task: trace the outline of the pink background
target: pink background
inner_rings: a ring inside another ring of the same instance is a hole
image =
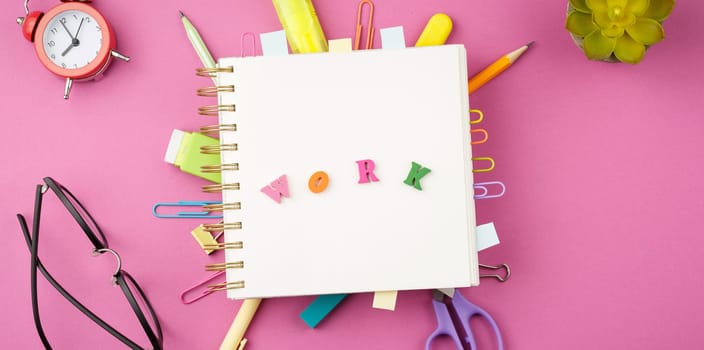
[[[455,25],[448,42],[467,45],[471,75],[505,53],[533,39],[537,42],[518,64],[472,96],[472,107],[484,109],[490,141],[475,148],[476,155],[492,155],[498,164],[493,174],[476,174],[476,181],[503,180],[509,188],[504,198],[477,202],[479,223],[495,221],[502,244],[479,254],[483,264],[510,263],[514,276],[505,284],[487,281],[462,293],[492,314],[501,327],[507,349],[622,349],[699,348],[703,341],[704,305],[700,300],[704,280],[701,227],[704,222],[704,192],[702,93],[704,74],[699,61],[704,54],[698,22],[704,13],[704,3],[681,0],[665,25],[667,40],[649,50],[644,61],[636,66],[588,62],[563,28],[567,0],[505,1],[420,1],[376,0],[376,28],[404,25],[407,45],[413,45],[427,19],[435,12],[449,13]],[[0,223],[4,230],[0,267],[3,279],[0,342],[3,348],[40,348],[32,320],[29,292],[29,255],[14,214],[32,215],[34,187],[45,176],[53,176],[74,191],[101,224],[111,244],[122,256],[124,269],[134,275],[150,297],[162,321],[166,349],[212,349],[218,347],[240,304],[217,294],[191,305],[180,304],[179,292],[206,276],[202,265],[223,260],[221,256],[205,256],[188,233],[200,220],[167,220],[151,217],[151,205],[159,201],[218,198],[200,193],[201,181],[162,161],[172,128],[188,130],[214,122],[196,114],[196,107],[213,101],[195,96],[195,90],[211,82],[193,74],[200,64],[184,33],[176,11],[181,8],[198,27],[215,57],[240,55],[240,33],[280,30],[270,1],[211,0],[207,1],[98,1],[94,5],[106,15],[117,31],[119,50],[133,58],[129,63],[115,62],[99,83],[76,83],[70,101],[62,100],[63,82],[41,67],[29,42],[24,39],[13,18],[23,14],[22,0],[3,1],[4,20],[0,21],[1,108],[5,123],[0,129],[1,189]],[[313,331],[297,317],[313,297],[265,300],[248,333],[248,349],[420,349],[435,326],[429,291],[400,292],[396,312],[371,309],[372,294],[352,295]],[[129,335],[139,335],[139,326],[117,289],[108,284],[115,262],[109,257],[91,258],[88,242],[48,198],[42,223],[42,251],[52,272],[73,286],[85,303]],[[46,331],[57,349],[122,348],[121,344],[84,319],[42,280],[40,287],[41,312]],[[353,37],[357,0],[316,0],[315,4],[328,38]],[[32,0],[30,9],[45,11],[57,1]],[[480,335],[481,350],[492,346],[487,334]],[[75,251],[70,260],[56,255],[65,250]]]

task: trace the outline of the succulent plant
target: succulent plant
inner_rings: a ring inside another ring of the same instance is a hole
[[[648,47],[663,40],[665,35],[662,23],[670,14],[674,6],[675,0],[569,0],[569,6],[566,27],[580,45],[588,58],[592,60],[613,60],[634,64],[641,61]]]

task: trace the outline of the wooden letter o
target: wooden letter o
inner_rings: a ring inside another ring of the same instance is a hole
[[[315,193],[319,193],[325,190],[329,183],[329,178],[328,174],[323,171],[317,171],[309,178],[308,186],[311,192]]]

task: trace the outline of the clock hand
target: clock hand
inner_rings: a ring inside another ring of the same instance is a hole
[[[60,22],[71,38],[73,40],[75,40],[74,36],[71,33],[64,23],[60,21]]]
[[[62,57],[66,55],[75,45],[73,45],[73,41],[62,53],[61,55]]]
[[[69,47],[62,52],[62,57],[66,55],[72,48],[79,45],[80,41],[78,40],[78,36],[82,27],[85,18],[82,18],[78,28],[76,32],[75,36],[71,36],[72,40],[72,41]],[[64,24],[64,29],[65,27],[68,32],[68,30]],[[63,21],[62,24],[63,26]],[[70,36],[70,31],[69,34]]]
[[[77,46],[78,44],[78,36],[82,27],[82,25],[84,21],[85,18],[82,18],[80,22],[79,26],[74,37],[73,38],[76,43]]]

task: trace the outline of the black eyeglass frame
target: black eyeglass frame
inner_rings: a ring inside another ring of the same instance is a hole
[[[26,221],[22,214],[16,214],[31,255],[31,294],[34,322],[41,340],[46,350],[51,348],[40,321],[37,293],[37,270],[39,270],[49,283],[65,298],[80,311],[113,336],[132,349],[139,350],[145,349],[122,334],[100,318],[83,305],[58,283],[43,265],[38,256],[38,238],[43,194],[44,195],[50,188],[59,199],[79,225],[94,246],[93,255],[99,255],[109,252],[117,258],[117,268],[112,277],[114,283],[119,285],[146,334],[154,350],[161,350],[163,341],[161,327],[151,304],[143,291],[131,275],[121,269],[121,260],[119,254],[108,247],[107,241],[102,231],[91,215],[74,195],[70,191],[50,177],[44,177],[44,183],[36,186],[34,213],[31,235]],[[155,329],[151,327],[148,320],[128,284],[133,286],[146,307]],[[97,232],[93,230],[70,200],[69,196],[80,208],[86,215]]]

